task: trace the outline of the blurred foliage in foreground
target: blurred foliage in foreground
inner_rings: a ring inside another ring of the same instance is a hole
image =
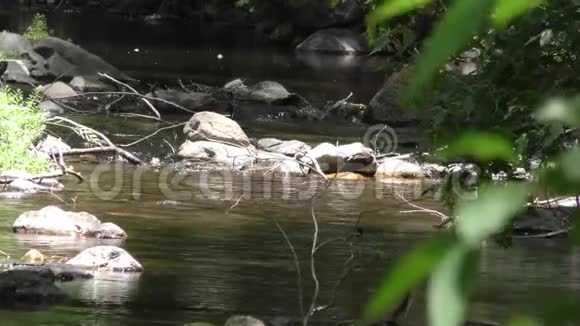
[[[384,318],[407,294],[427,280],[428,320],[432,326],[463,326],[470,294],[477,278],[480,247],[482,243],[507,228],[515,214],[523,209],[528,199],[540,190],[555,194],[580,194],[580,174],[578,170],[580,151],[577,145],[564,145],[563,137],[580,127],[580,100],[573,96],[579,88],[577,51],[580,44],[580,1],[552,1],[544,3],[533,0],[455,0],[448,5],[437,3],[445,8],[431,35],[424,43],[414,65],[414,73],[406,94],[406,101],[413,105],[426,106],[435,118],[429,129],[436,143],[448,144],[447,152],[455,156],[467,156],[486,162],[502,160],[514,165],[523,163],[532,154],[547,162],[531,181],[525,182],[480,185],[478,199],[460,200],[452,213],[456,221],[452,228],[413,250],[388,273],[364,313],[367,322]],[[431,5],[429,0],[372,1],[375,8],[368,17],[368,30],[372,41],[378,41],[381,32],[391,19]],[[544,303],[545,312],[529,317],[516,315],[509,325],[540,325],[578,323],[578,308],[552,301]],[[476,72],[465,76],[447,71],[444,67],[463,51],[472,48],[479,52]],[[466,130],[479,130],[462,136]]]

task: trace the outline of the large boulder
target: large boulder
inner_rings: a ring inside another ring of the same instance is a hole
[[[98,56],[87,51],[79,46],[67,41],[54,37],[46,37],[32,42],[34,51],[45,59],[48,74],[55,77],[59,76],[67,78],[72,78],[76,76],[98,76],[99,73],[103,73],[120,80],[127,81],[132,81],[133,79],[120,71],[116,68]]]
[[[364,174],[372,175],[376,172],[377,162],[372,150],[361,143],[354,143],[345,145],[337,146],[327,143],[323,143],[310,150],[305,156],[304,161],[309,164],[314,164],[312,160],[316,160],[323,173],[350,172],[356,172]]]
[[[399,71],[394,73],[388,77],[384,85],[371,100],[365,113],[364,118],[367,122],[374,123],[385,123],[395,125],[404,125],[417,121],[417,115],[410,109],[404,108],[400,105],[404,89],[408,84],[412,71],[412,67],[406,66]]]
[[[83,250],[83,251],[73,258],[66,262],[66,264],[92,269],[96,269],[101,271],[122,272],[139,272],[143,271],[142,265],[125,250],[114,246],[98,246]]]
[[[44,59],[38,54],[34,52],[30,41],[18,34],[6,32],[0,32],[0,52],[19,60],[18,62],[12,61],[8,63],[7,69],[3,75],[4,80],[23,83],[32,83],[35,81],[32,76],[45,74],[45,70],[42,65],[44,63]]]
[[[303,155],[310,151],[311,147],[303,142],[296,140],[285,141],[274,138],[264,138],[259,140],[257,144],[257,148],[265,151],[282,154],[288,156],[293,157],[297,155]]]
[[[0,306],[4,308],[13,308],[42,306],[61,303],[66,296],[63,290],[54,284],[55,280],[55,274],[49,269],[43,269],[38,271],[26,270],[13,270],[5,271],[0,273]]]
[[[237,145],[245,147],[250,146],[250,140],[240,126],[234,121],[220,114],[212,112],[199,112],[194,115],[184,127],[184,132],[187,137],[187,139],[193,142],[198,141],[211,141]]]
[[[204,164],[216,165],[216,167],[228,168],[236,170],[239,170],[252,164],[255,159],[255,151],[251,149],[243,148],[222,143],[207,141],[186,141],[180,148],[178,152],[178,156],[189,161]]]
[[[13,230],[17,233],[26,233],[52,235],[83,236],[86,237],[111,238],[119,239],[126,237],[126,233],[117,226],[110,223],[101,224],[100,220],[91,214],[84,212],[68,212],[54,206],[49,206],[37,211],[29,211],[22,214],[17,218],[13,224]]]
[[[366,38],[361,34],[348,29],[335,28],[318,31],[311,35],[296,47],[297,50],[304,51],[334,53],[365,53],[369,51]]]

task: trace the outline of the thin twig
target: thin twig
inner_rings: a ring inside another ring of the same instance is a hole
[[[176,124],[158,129],[154,132],[140,139],[128,144],[118,145],[121,147],[129,147],[133,146],[150,138],[165,130],[174,129],[185,125],[188,122],[184,122],[182,123]]]
[[[298,256],[295,249],[290,240],[287,234],[278,221],[274,216],[273,220],[277,228],[284,238],[289,249],[293,257],[294,262],[297,275],[297,288],[299,293],[298,300],[299,308],[301,315],[304,315],[303,291],[302,280],[302,275],[301,268]]]

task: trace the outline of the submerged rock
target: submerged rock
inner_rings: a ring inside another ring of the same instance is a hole
[[[257,148],[265,151],[282,154],[284,155],[293,157],[300,154],[303,155],[310,151],[311,147],[303,142],[296,140],[285,141],[274,138],[264,138],[259,140],[257,144]]]
[[[297,46],[296,49],[300,51],[322,52],[333,53],[364,53],[368,52],[367,40],[363,35],[348,29],[338,28],[334,28],[330,29],[320,30],[310,36]]]
[[[333,179],[351,181],[363,181],[370,180],[371,178],[367,176],[358,173],[348,172],[339,172],[341,173],[336,173],[328,174],[326,175],[328,179]]]
[[[49,269],[45,268],[37,271],[27,270],[13,270],[5,271],[0,273],[0,306],[4,307],[13,308],[41,306],[61,303],[66,296],[63,290],[54,284],[55,280],[55,274]]]
[[[224,326],[266,326],[266,324],[262,321],[258,319],[251,316],[244,316],[240,315],[238,316],[233,316],[231,317],[225,322]]]
[[[30,249],[20,260],[26,263],[43,263],[45,260],[45,256],[39,251],[35,249]]]
[[[412,179],[423,178],[425,175],[423,169],[419,164],[413,163],[398,159],[389,158],[381,161],[379,165],[375,174],[375,178],[379,179],[400,178],[405,178]]]
[[[114,246],[99,246],[86,249],[70,260],[66,262],[66,264],[104,271],[121,272],[141,272],[143,269],[142,265],[136,260],[125,250]]]
[[[377,162],[372,150],[361,143],[352,143],[352,144],[336,146],[329,143],[322,143],[307,153],[304,159],[308,164],[313,164],[312,159],[316,160],[321,169],[325,173],[348,172],[357,172],[370,175],[374,174],[377,168]]]
[[[250,145],[250,140],[240,126],[234,121],[220,114],[212,112],[200,112],[193,115],[193,116],[184,127],[184,132],[187,137],[187,139],[193,142],[198,141],[209,141],[229,143],[245,147]]]
[[[240,147],[217,142],[205,141],[187,141],[179,147],[178,156],[193,162],[216,164],[216,167],[225,167],[230,169],[239,170],[251,164],[255,158],[255,151]]]
[[[100,220],[91,214],[84,212],[68,212],[54,206],[49,206],[37,211],[29,211],[22,214],[17,218],[13,225],[14,232],[19,233],[26,233],[52,235],[59,235],[76,236],[93,237],[111,239],[121,239],[127,236],[125,232],[117,226],[111,223],[106,223],[102,224]]]

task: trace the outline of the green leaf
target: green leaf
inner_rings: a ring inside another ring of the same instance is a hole
[[[407,97],[414,98],[418,91],[432,79],[440,67],[446,63],[451,57],[468,44],[471,40],[479,31],[484,26],[493,3],[493,0],[456,0],[450,8],[448,12],[436,27],[433,34],[426,42],[423,52],[419,57],[407,93]]]
[[[482,241],[503,230],[517,212],[523,209],[530,186],[521,183],[519,184],[510,184],[495,186],[482,187],[478,200],[472,201],[464,201],[459,204],[457,209],[456,230],[461,241],[473,247],[478,247]]]
[[[370,14],[367,19],[367,32],[370,42],[373,43],[376,37],[376,27],[380,24],[387,21],[392,18],[406,13],[418,8],[422,8],[432,1],[430,0],[389,0],[380,5],[374,10]]]
[[[428,307],[428,313],[431,326],[459,326],[463,325],[469,293],[475,276],[477,274],[479,257],[478,250],[474,250],[462,245],[457,245],[451,250],[446,255],[437,268],[432,276],[427,293]]]
[[[553,98],[546,102],[536,113],[536,119],[542,122],[549,123],[554,123],[552,122],[561,123],[567,125],[580,127],[580,95],[569,99],[563,98]]]
[[[456,243],[456,239],[449,234],[431,240],[417,247],[410,253],[401,259],[387,275],[383,279],[376,294],[365,309],[363,317],[365,321],[374,321],[383,318],[388,313],[393,310],[396,305],[401,302],[408,293],[426,279],[452,246]]]
[[[520,316],[514,318],[510,320],[508,326],[541,326],[542,324],[536,320],[526,316]]]
[[[472,132],[463,135],[449,145],[442,153],[442,155],[449,159],[465,156],[472,157],[484,161],[489,161],[497,159],[502,159],[508,161],[516,160],[516,155],[510,142],[502,136],[496,134],[483,132]]]
[[[496,0],[496,4],[492,15],[492,19],[497,28],[503,28],[513,19],[523,14],[530,9],[538,5],[541,2],[538,0]]]

